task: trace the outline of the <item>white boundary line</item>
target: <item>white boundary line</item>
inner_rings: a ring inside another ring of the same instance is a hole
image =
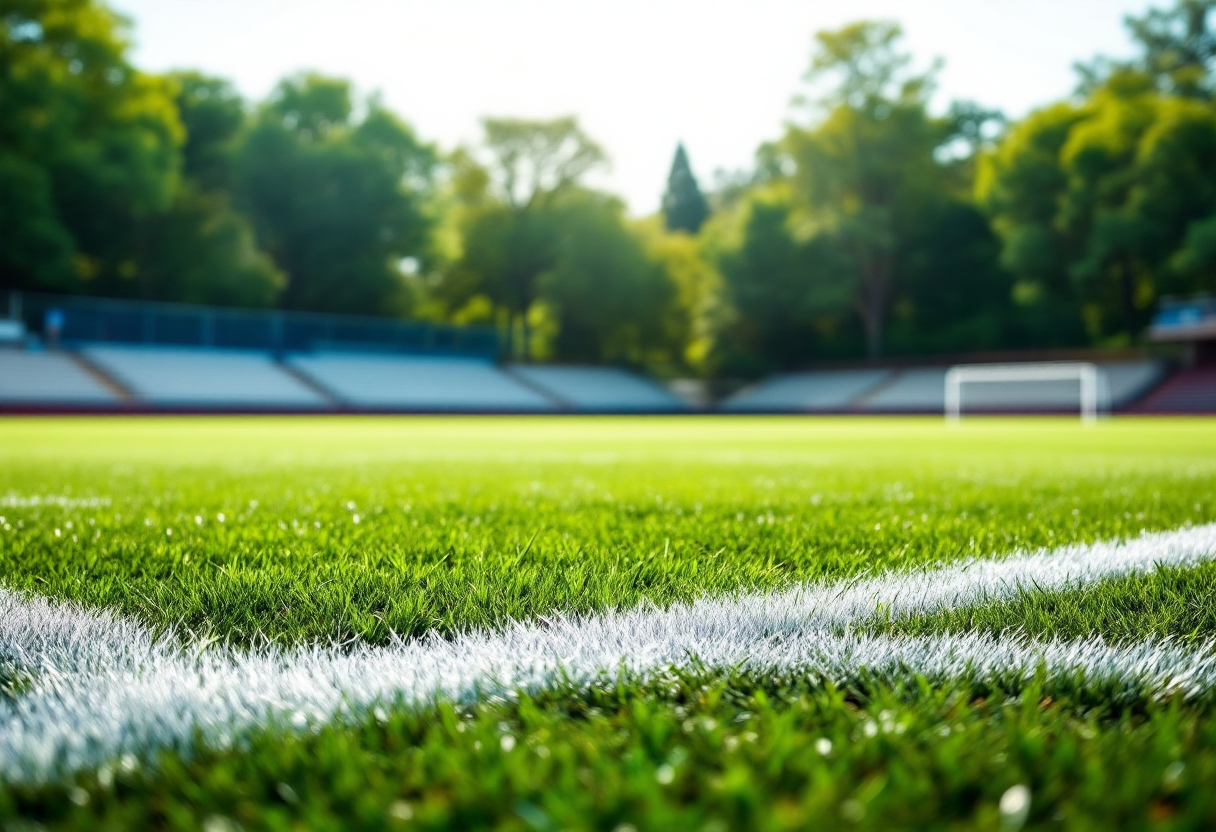
[[[856,635],[839,629],[884,614],[895,618],[1014,597],[1026,586],[1055,592],[1110,577],[1151,572],[1159,565],[1187,566],[1216,559],[1216,524],[1144,536],[1125,543],[1105,542],[844,582],[811,584],[775,593],[743,593],[660,609],[646,608],[510,625],[502,630],[398,642],[386,647],[260,649],[204,648],[192,653],[168,635],[157,639],[146,628],[116,616],[0,589],[0,665],[26,667],[32,674],[31,686],[13,701],[0,704],[0,780],[33,783],[71,772],[95,768],[117,757],[169,746],[187,750],[196,733],[222,748],[237,735],[275,720],[302,728],[387,702],[416,706],[441,697],[469,701],[629,675],[644,675],[697,660],[704,666],[764,673],[801,673],[840,681],[867,672],[883,679],[918,673],[934,678],[1025,679],[1042,669],[1059,681],[1083,673],[1089,683],[1113,686],[1115,693],[1198,695],[1216,686],[1216,654],[1210,646],[1191,651],[1160,640],[1116,648],[1099,641],[1035,643],[1022,638],[957,635],[924,638]]]

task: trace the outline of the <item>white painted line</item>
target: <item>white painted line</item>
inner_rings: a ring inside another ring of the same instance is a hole
[[[695,660],[710,668],[736,667],[755,673],[795,673],[840,680],[865,672],[889,679],[915,672],[936,678],[1026,679],[1042,666],[1050,678],[1065,680],[1083,672],[1089,683],[1113,686],[1115,693],[1198,695],[1216,686],[1216,654],[1209,648],[1190,650],[1160,641],[1116,648],[1095,640],[1074,643],[1033,643],[1019,638],[964,635],[925,638],[861,636],[838,631],[839,626],[864,621],[878,610],[895,617],[1012,597],[1025,585],[1054,591],[1114,576],[1152,571],[1159,564],[1190,565],[1216,558],[1216,524],[1142,537],[1124,544],[1103,543],[833,584],[814,584],[777,593],[745,593],[662,609],[646,608],[509,626],[500,631],[471,633],[447,640],[435,636],[385,647],[262,649],[245,652],[214,646],[191,655],[169,636],[155,639],[145,628],[114,616],[0,590],[0,663],[31,669],[31,686],[13,701],[0,705],[0,780],[31,782],[102,765],[124,753],[142,754],[166,745],[187,750],[197,731],[210,743],[226,745],[241,733],[273,721],[296,726],[320,723],[382,703],[419,705],[440,697],[464,701],[630,674],[642,675]]]

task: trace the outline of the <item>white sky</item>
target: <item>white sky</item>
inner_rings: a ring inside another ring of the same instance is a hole
[[[1121,18],[1166,0],[752,0],[112,0],[135,24],[135,63],[152,72],[187,66],[232,79],[246,96],[259,100],[285,75],[306,68],[351,78],[361,92],[382,91],[386,103],[414,125],[421,136],[446,148],[478,139],[481,115],[548,117],[573,113],[610,154],[613,168],[594,183],[623,195],[635,215],[656,211],[677,140],[684,140],[703,188],[711,184],[714,169],[748,167],[759,143],[779,136],[809,59],[812,33],[859,19],[897,19],[906,27],[906,44],[922,64],[944,57],[937,104],[966,97],[1016,116],[1069,93],[1074,85],[1073,63],[1100,53],[1125,56],[1130,49]]]

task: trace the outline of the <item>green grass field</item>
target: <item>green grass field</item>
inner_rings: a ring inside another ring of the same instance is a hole
[[[1216,420],[1113,420],[1086,429],[1073,420],[973,420],[951,429],[936,419],[605,418],[71,418],[0,420],[0,586],[130,618],[192,650],[390,647],[401,640],[628,609],[932,567],[955,561],[1167,531],[1216,522]],[[1216,820],[1216,695],[1112,697],[1104,687],[1041,677],[999,686],[974,679],[880,678],[864,672],[829,682],[808,673],[764,674],[700,664],[694,659],[660,673],[419,707],[397,703],[300,729],[272,722],[217,743],[210,735],[40,782],[0,782],[0,828],[359,829],[795,829],[1210,828]],[[1216,636],[1216,565],[1202,564],[1110,578],[1060,592],[1022,586],[1015,597],[907,616],[872,616],[854,630],[929,638],[947,632],[1075,641],[1098,636],[1115,645],[1158,637],[1198,651]],[[21,654],[0,642],[0,730],[41,682]]]

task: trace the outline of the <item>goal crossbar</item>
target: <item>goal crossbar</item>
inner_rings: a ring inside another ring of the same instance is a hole
[[[966,383],[992,383],[1054,381],[1077,381],[1079,385],[1081,418],[1088,423],[1096,421],[1100,407],[1108,409],[1109,405],[1104,375],[1095,364],[1086,362],[1044,362],[1035,363],[959,365],[950,368],[945,375],[945,417],[951,421],[959,421],[962,411],[962,386]]]

